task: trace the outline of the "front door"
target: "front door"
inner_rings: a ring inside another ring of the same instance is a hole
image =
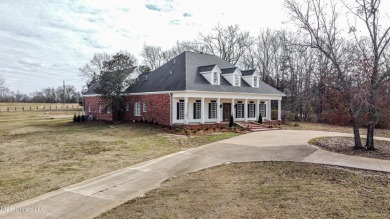
[[[231,114],[231,103],[223,103],[223,121],[229,121]]]

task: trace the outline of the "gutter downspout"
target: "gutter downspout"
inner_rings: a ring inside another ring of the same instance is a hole
[[[172,93],[169,93],[170,99],[170,126],[172,126],[172,115],[173,111],[172,100]]]

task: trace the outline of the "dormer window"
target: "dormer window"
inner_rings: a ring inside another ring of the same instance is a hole
[[[234,74],[234,86],[240,86],[240,78],[239,74]]]
[[[220,85],[220,77],[221,71],[218,66],[214,64],[215,65],[202,66],[198,67],[198,72],[212,85]]]
[[[256,87],[258,87],[258,77],[256,76],[254,76],[253,86]]]
[[[213,72],[213,84],[218,84],[218,73],[217,72]]]
[[[260,76],[256,70],[254,69],[252,70],[250,70],[242,71],[242,79],[248,84],[252,87],[257,88],[259,87],[260,83]]]

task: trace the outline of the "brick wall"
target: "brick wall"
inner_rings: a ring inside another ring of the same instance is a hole
[[[91,115],[95,118],[97,118],[100,120],[112,120],[112,111],[111,113],[107,113],[106,110],[106,106],[104,100],[103,100],[97,96],[93,96],[91,97],[85,97],[84,102],[84,106],[85,114],[87,115]],[[102,113],[99,113],[99,104],[103,105],[102,106]],[[89,110],[89,105],[90,107],[90,113]]]
[[[150,121],[152,120],[157,122],[162,125],[170,125],[170,94],[151,94],[147,95],[142,95],[126,96],[126,102],[129,103],[129,111],[125,110],[125,120],[130,121],[135,120],[140,121],[141,119]],[[139,102],[141,106],[141,116],[134,116],[134,108],[135,102]],[[145,103],[147,103],[147,109],[144,113],[143,104]]]

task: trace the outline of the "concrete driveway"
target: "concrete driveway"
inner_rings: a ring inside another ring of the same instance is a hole
[[[165,156],[122,169],[72,185],[14,205],[8,208],[0,207],[0,218],[92,218],[129,200],[142,195],[148,191],[159,187],[161,182],[169,178],[230,162],[273,161],[292,161],[324,164],[390,172],[390,161],[356,157],[332,153],[310,146],[307,142],[312,138],[326,136],[352,136],[348,134],[329,132],[285,130],[251,133]],[[377,139],[390,140],[384,138]]]

